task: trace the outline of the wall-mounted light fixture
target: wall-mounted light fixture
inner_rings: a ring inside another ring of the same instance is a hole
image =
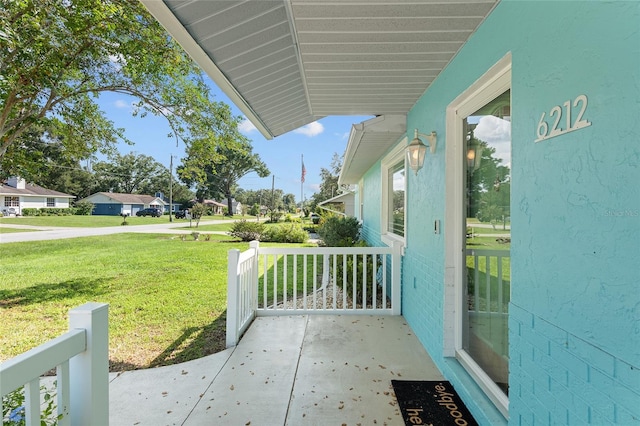
[[[468,125],[469,131],[466,138],[467,140],[467,152],[466,156],[467,160],[467,167],[469,171],[474,171],[478,169],[480,164],[481,159],[483,150],[481,143],[474,137],[474,131],[477,125],[478,124],[472,124]]]
[[[423,134],[418,132],[418,129],[415,129],[415,134],[414,138],[407,147],[407,155],[410,167],[415,173],[417,175],[418,170],[423,167],[427,147],[419,137],[422,137],[428,140],[428,145],[432,154],[435,153],[437,140],[437,135],[435,131],[433,131],[429,134]]]

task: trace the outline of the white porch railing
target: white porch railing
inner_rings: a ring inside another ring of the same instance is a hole
[[[7,361],[0,365],[0,393],[2,397],[24,385],[26,426],[40,425],[40,376],[55,367],[57,371],[57,414],[62,416],[57,425],[107,425],[109,417],[108,370],[108,304],[88,303],[71,310],[69,314],[69,331],[61,336]]]
[[[401,311],[400,302],[400,282],[401,248],[399,243],[391,247],[324,247],[302,248],[270,248],[260,247],[258,242],[252,242],[249,250],[242,253],[238,250],[229,250],[228,277],[227,331],[227,347],[235,345],[255,316],[303,314],[358,314],[399,315]]]
[[[469,294],[470,301],[469,311],[481,313],[493,313],[506,314],[508,311],[508,306],[510,298],[510,282],[503,277],[505,268],[510,268],[510,250],[489,250],[467,249],[466,254],[468,258],[473,258],[472,262],[473,266],[468,266],[474,285],[473,290],[473,294]]]
[[[228,251],[228,278],[226,332],[226,347],[234,346],[255,317],[257,309],[257,295],[258,253],[259,245],[257,241],[250,242],[250,248],[242,253],[236,249]]]

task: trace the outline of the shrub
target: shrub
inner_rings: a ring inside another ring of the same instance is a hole
[[[26,422],[26,414],[24,386],[2,397],[2,415],[3,425],[14,426],[23,426]],[[34,424],[39,424],[42,426],[52,426],[57,425],[59,420],[63,419],[63,415],[57,415],[56,385],[57,381],[53,381],[53,388],[49,388],[43,385],[40,388],[40,398],[42,402],[41,407],[40,422],[34,421]]]
[[[324,221],[317,231],[323,242],[323,245],[331,247],[353,247],[359,240],[361,225],[355,217],[331,216]]]
[[[260,206],[256,203],[257,204],[252,205],[249,210],[248,213],[249,215],[258,216],[260,212]]]
[[[319,226],[318,225],[308,224],[304,224],[303,227],[304,230],[311,233],[317,233],[318,231]]]
[[[344,280],[345,275],[343,274],[344,266],[343,255],[338,255],[336,261],[337,270],[336,277],[336,283],[349,297],[353,297],[354,293],[354,279],[353,275],[355,270],[356,277],[355,282],[355,303],[362,303],[363,295],[363,280],[364,260],[362,255],[357,255],[354,266],[354,260],[352,255],[346,255],[346,283]],[[378,284],[372,278],[372,274],[377,277],[377,271],[380,266],[380,257],[374,265],[371,256],[367,256],[366,287],[366,303],[376,303],[372,300],[373,290],[373,286]],[[357,247],[366,247],[369,245],[364,241],[359,241],[352,246]]]
[[[246,241],[261,240],[262,234],[264,233],[265,227],[264,223],[254,222],[247,222],[246,220],[234,221],[231,229],[228,233],[230,236],[241,239],[242,241]]]
[[[269,223],[278,223],[283,214],[281,211],[273,210],[269,210],[268,212],[269,218],[270,216]]]
[[[291,214],[287,214],[285,217],[284,222],[291,223],[300,223],[302,222],[301,218],[297,217],[293,217]]]
[[[76,210],[75,208],[39,208],[41,209],[33,208],[24,208],[20,213],[24,216],[64,216],[71,215],[75,214]]]
[[[271,226],[267,228],[262,236],[262,241],[282,243],[303,243],[307,241],[308,237],[308,233],[304,230],[300,224],[293,223]]]
[[[322,240],[323,245],[331,247],[366,247],[369,245],[364,241],[359,240],[361,225],[356,218],[352,217],[334,216],[329,216],[318,228],[318,233]],[[364,287],[363,289],[364,256],[360,255],[356,256],[355,261],[352,255],[346,256],[346,263],[343,259],[343,255],[338,255],[336,259],[336,284],[346,292],[349,297],[353,297],[355,288],[356,303],[362,303]],[[371,256],[367,256],[366,286],[367,302],[372,304],[373,286],[378,284],[371,276],[376,276],[380,264],[372,262]],[[346,264],[346,275],[345,272],[345,262]]]
[[[94,204],[90,202],[86,201],[79,201],[75,203],[75,214],[78,215],[91,215],[92,212],[94,207]]]

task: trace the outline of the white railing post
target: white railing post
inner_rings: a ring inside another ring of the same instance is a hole
[[[250,292],[251,296],[251,304],[250,308],[254,313],[254,316],[258,306],[258,292],[259,288],[258,284],[259,266],[259,240],[255,240],[250,242],[250,248],[255,250],[254,254],[254,258],[252,267],[251,284]]]
[[[72,425],[109,425],[109,400],[108,377],[109,370],[108,347],[108,304],[90,302],[73,309],[69,313],[69,329],[86,329],[86,350],[70,359],[69,364],[71,386],[70,387],[70,413]]]
[[[392,289],[392,315],[401,315],[401,262],[402,244],[395,240],[392,244],[391,280]]]
[[[233,346],[237,343],[238,333],[238,263],[240,255],[240,250],[236,249],[228,250],[228,277],[227,300],[226,336],[226,348]]]

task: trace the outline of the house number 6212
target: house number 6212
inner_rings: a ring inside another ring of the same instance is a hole
[[[546,120],[546,112],[543,112],[537,127],[537,138],[534,142],[538,142],[586,127],[591,126],[592,123],[587,120],[583,119],[584,114],[587,108],[588,100],[586,95],[579,95],[572,103],[570,99],[563,103],[563,107],[557,105],[552,108],[549,113],[549,119],[554,121],[549,129],[549,124]],[[572,122],[572,106],[578,110],[576,118]],[[565,118],[564,123],[561,123],[563,115],[563,108]]]

